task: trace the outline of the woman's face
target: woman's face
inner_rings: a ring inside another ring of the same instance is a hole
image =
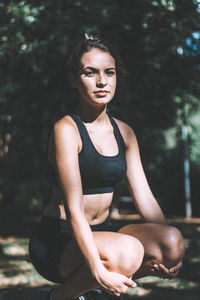
[[[89,103],[94,104],[98,106],[105,105],[111,101],[114,95],[116,87],[116,70],[115,61],[113,57],[109,53],[93,47],[90,51],[83,54],[80,61],[81,65],[80,73],[79,77],[75,86],[78,88],[81,99]]]

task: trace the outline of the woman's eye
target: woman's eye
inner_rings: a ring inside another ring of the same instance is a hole
[[[84,74],[89,77],[92,77],[94,74],[94,72],[92,71],[85,71]]]
[[[109,76],[112,76],[116,73],[113,71],[108,71],[105,73]]]

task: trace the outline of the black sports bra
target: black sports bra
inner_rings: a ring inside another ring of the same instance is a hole
[[[127,169],[126,161],[125,156],[125,146],[123,138],[116,123],[111,116],[108,115],[114,130],[114,134],[117,142],[118,148],[118,154],[113,156],[105,156],[99,153],[94,146],[91,140],[85,125],[82,121],[79,116],[73,113],[67,114],[73,119],[76,124],[79,131],[82,142],[82,148],[78,156],[79,158],[79,165],[82,182],[83,193],[84,195],[93,194],[108,193],[112,193],[116,184],[120,181],[125,174]]]

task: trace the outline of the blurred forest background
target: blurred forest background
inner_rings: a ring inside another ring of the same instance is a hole
[[[200,198],[199,180],[200,176],[200,28],[200,0],[156,0],[113,0],[77,1],[62,0],[52,1],[48,0],[0,1],[0,199],[0,208],[2,213],[7,208],[29,212],[40,212],[45,202],[50,197],[50,177],[47,156],[48,142],[53,123],[66,114],[77,100],[77,96],[67,80],[67,63],[74,44],[82,37],[84,32],[97,34],[117,45],[128,75],[123,85],[119,87],[114,101],[110,104],[109,109],[113,115],[129,123],[134,129],[138,138],[143,162],[147,177],[153,192],[166,214],[185,216],[183,154],[183,145],[181,135],[181,127],[184,121],[187,125],[189,134],[189,152],[191,189],[193,216],[200,216],[198,205]],[[119,195],[128,195],[128,190],[122,181],[116,192]]]

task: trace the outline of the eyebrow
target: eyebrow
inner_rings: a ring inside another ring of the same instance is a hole
[[[90,66],[88,66],[84,68],[81,70],[86,71],[84,70],[89,69],[93,71],[97,71],[98,69],[95,68]],[[114,67],[108,67],[110,68],[106,68],[106,70],[116,70],[116,68]]]

